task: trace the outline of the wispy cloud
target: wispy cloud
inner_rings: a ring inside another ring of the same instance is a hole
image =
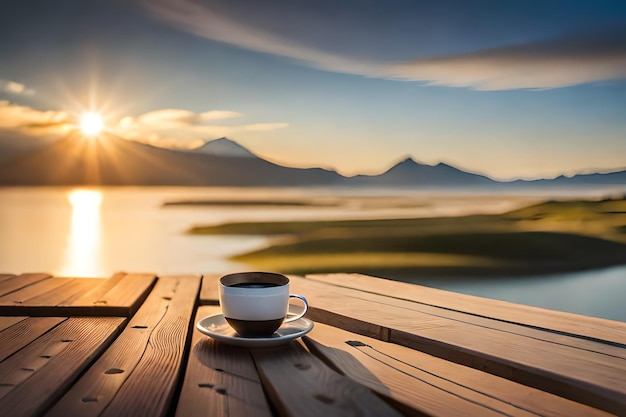
[[[232,125],[225,125],[215,124],[214,121],[243,117],[239,112],[220,110],[213,110],[202,112],[194,112],[183,109],[159,109],[134,117],[124,117],[109,129],[121,137],[163,147],[180,148],[192,148],[200,146],[207,140],[225,136],[235,136],[240,132],[266,131],[286,128],[288,123],[260,123]]]
[[[17,131],[23,134],[38,135],[43,133],[58,134],[60,135],[66,133],[69,128],[74,126],[69,115],[65,112],[53,111],[42,111],[30,107],[13,104],[7,101],[0,101],[0,129]]]
[[[13,81],[0,79],[0,90],[14,95],[20,95],[31,96],[35,94],[35,91],[21,83]]]
[[[108,118],[106,129],[124,138],[163,147],[180,148],[192,148],[200,146],[207,140],[225,136],[235,136],[240,133],[251,132],[263,132],[287,128],[289,124],[277,122],[248,123],[221,125],[214,122],[226,119],[230,119],[244,116],[238,112],[223,110],[213,110],[202,112],[197,112],[181,109],[160,109],[145,113],[135,117],[130,116],[115,120]],[[75,117],[63,111],[44,111],[0,100],[0,132],[3,137],[14,137],[18,140],[23,137],[52,139],[61,137],[77,129]]]
[[[285,34],[272,31],[265,22],[256,22],[249,17],[238,19],[236,13],[225,13],[212,3],[201,3],[188,0],[157,0],[144,2],[147,8],[159,18],[182,29],[202,37],[256,51],[292,58],[312,66],[331,71],[357,74],[376,77],[418,81],[433,85],[441,85],[489,90],[554,88],[600,81],[624,79],[626,75],[626,28],[601,33],[593,32],[572,34],[558,38],[536,40],[530,43],[508,45],[465,53],[391,62],[372,59],[357,58],[329,51],[311,40],[311,32]],[[318,30],[342,32],[341,22],[333,21],[329,25]],[[307,26],[307,16],[294,16],[292,12],[289,17],[296,20],[300,19],[303,27]],[[297,21],[289,23],[291,27],[298,27]],[[363,45],[355,45],[355,49],[364,50]],[[390,22],[381,21],[380,24],[389,26]],[[371,42],[371,30],[369,39],[361,42]],[[281,16],[280,10],[276,10],[276,15]],[[379,44],[384,44],[384,38]]]
[[[465,54],[416,60],[392,65],[383,70],[385,75],[402,79],[426,81],[438,85],[470,87],[485,90],[497,90],[527,88],[554,88],[593,82],[626,78],[626,31],[591,35],[587,37],[573,36],[529,44],[517,45]]]
[[[0,101],[0,145],[2,149],[0,159],[6,159],[23,152],[54,141],[68,134],[75,127],[66,113],[54,111],[43,111],[10,103],[6,101]]]

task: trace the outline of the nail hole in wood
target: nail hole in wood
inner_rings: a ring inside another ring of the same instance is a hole
[[[225,371],[221,368],[215,368],[215,371],[219,372],[223,372]]]
[[[161,298],[168,301],[172,300],[172,297],[166,296],[165,296]]]
[[[14,301],[15,304],[21,304],[24,302],[20,301]]]
[[[106,374],[119,374],[124,372],[125,371],[117,368],[111,368],[104,372]]]
[[[66,343],[74,341],[71,339],[62,339],[61,342]]]
[[[34,372],[34,370],[35,369],[31,368],[22,367],[21,370],[30,372]]]
[[[103,300],[99,301],[96,301],[92,304],[97,305],[107,305],[107,301]]]
[[[40,357],[45,359],[49,359],[52,357],[49,355],[42,355]]]
[[[132,326],[132,328],[139,329],[144,329],[148,328],[148,326],[142,325],[134,325],[136,326]]]
[[[95,402],[98,402],[98,399],[94,397],[84,397],[80,400],[85,403]]]
[[[295,363],[294,366],[299,369],[302,370],[306,370],[311,368],[311,365],[308,363]]]
[[[227,392],[227,391],[226,387],[222,386],[217,386],[219,387],[215,387],[215,391],[220,394],[226,394]]]
[[[198,387],[205,388],[213,388],[214,386],[214,384],[210,383],[200,383],[199,382]]]
[[[324,403],[329,404],[333,403],[334,401],[334,399],[330,397],[323,394],[318,394],[314,396],[316,399]]]

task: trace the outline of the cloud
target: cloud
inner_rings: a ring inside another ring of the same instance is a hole
[[[200,119],[204,121],[219,120],[226,119],[237,118],[242,116],[242,114],[237,112],[232,111],[218,110],[213,110],[211,111],[207,111],[199,114]]]
[[[66,113],[54,111],[42,111],[28,107],[12,104],[7,101],[0,101],[0,149],[0,160],[7,159],[24,152],[52,142],[68,134],[75,127]]]
[[[562,87],[593,82],[626,78],[626,31],[609,36],[606,34],[587,37],[566,37],[553,40],[493,49],[465,54],[414,60],[389,66],[383,71],[383,75],[395,78],[425,81],[435,85],[470,87],[483,90],[500,90],[525,88],[529,89]]]
[[[164,127],[173,126],[181,124],[186,125],[199,125],[210,121],[234,118],[243,116],[242,114],[233,111],[219,110],[213,110],[200,113],[196,113],[188,110],[180,109],[159,109],[143,114],[136,119],[142,123],[147,125]]]
[[[37,135],[44,133],[56,133],[60,135],[66,133],[68,129],[75,127],[67,113],[58,111],[42,111],[30,107],[13,104],[7,101],[0,101],[0,129],[18,131],[24,134]]]
[[[473,88],[483,90],[532,89],[552,88],[626,78],[626,27],[621,27],[611,31],[575,33],[557,38],[546,38],[523,44],[510,44],[495,48],[481,49],[471,52],[405,60],[398,62],[353,57],[329,50],[328,46],[315,46],[310,31],[299,33],[294,27],[310,27],[312,18],[304,13],[298,17],[291,8],[287,15],[283,14],[284,3],[272,10],[276,15],[282,26],[286,15],[291,20],[285,22],[293,31],[280,33],[267,24],[267,16],[255,18],[249,13],[244,17],[217,3],[201,3],[189,0],[155,0],[142,2],[155,16],[179,28],[199,36],[251,50],[291,58],[324,70],[400,80],[420,81],[426,84]],[[332,31],[341,39],[349,22],[331,20],[327,27],[320,27],[317,31]],[[378,31],[381,35],[378,46],[388,42],[388,49],[393,49],[392,38],[385,38],[384,31]],[[369,28],[367,38],[362,36],[361,43],[372,42],[373,31]],[[354,50],[364,51],[368,46],[354,43]],[[391,22],[381,19],[378,25],[392,27]],[[351,34],[351,41],[360,42]]]
[[[190,149],[199,146],[207,140],[225,136],[234,136],[242,132],[269,131],[288,127],[288,123],[260,123],[231,125],[223,125],[211,123],[218,120],[243,117],[239,112],[220,110],[212,110],[198,113],[182,109],[159,109],[134,117],[125,117],[108,129],[118,135],[125,138],[162,147]]]
[[[36,92],[32,89],[28,88],[23,84],[13,81],[0,79],[0,90],[14,95],[20,95],[31,96]]]
[[[107,130],[124,138],[163,147],[180,148],[194,148],[200,146],[207,140],[225,136],[235,136],[240,133],[249,132],[262,132],[288,128],[288,123],[249,123],[221,125],[213,123],[220,120],[244,117],[241,113],[224,110],[213,110],[202,112],[197,112],[181,109],[159,109],[133,117],[128,116],[117,120],[108,119]],[[18,141],[22,138],[51,140],[60,138],[77,129],[75,117],[63,111],[44,111],[25,106],[13,104],[7,101],[0,101],[0,135],[5,141],[12,138]]]
[[[292,58],[306,62],[312,65],[339,72],[355,73],[362,73],[376,63],[360,62],[338,55],[307,46],[303,43],[256,27],[247,23],[229,17],[207,4],[202,4],[188,0],[143,0],[144,6],[159,18],[171,24],[198,36],[256,51]]]

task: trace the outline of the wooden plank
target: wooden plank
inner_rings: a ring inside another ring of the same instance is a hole
[[[307,351],[296,341],[273,349],[252,349],[251,353],[256,364],[263,386],[281,416],[303,417],[308,416],[314,417],[321,416],[329,417],[338,416],[400,416],[401,414],[363,386],[329,368],[320,360]]]
[[[363,334],[365,335],[402,344],[445,359],[486,371],[505,378],[590,405],[611,412],[626,408],[626,386],[621,382],[626,370],[626,361],[618,357],[543,340],[502,330],[495,327],[486,327],[467,321],[452,320],[443,316],[428,314],[421,311],[422,305],[412,302],[330,285],[314,281],[294,278],[296,291],[310,298],[310,318],[358,333],[364,322],[378,330]]]
[[[97,355],[108,346],[124,323],[123,318],[70,318],[59,325],[16,353],[0,363],[0,409],[5,416],[25,416],[40,415],[66,390]]]
[[[626,345],[626,323],[528,306],[447,291],[406,283],[357,274],[331,274],[329,275],[309,275],[305,278],[337,286],[341,286],[407,300],[498,320],[560,332],[570,335],[576,335],[597,340]]]
[[[217,274],[204,274],[202,281],[202,286],[200,294],[200,305],[219,305],[218,285],[218,281],[221,275]]]
[[[181,417],[190,417],[228,415],[233,416],[272,416],[272,412],[265,396],[252,358],[248,350],[229,346],[218,343],[202,334],[198,330],[194,330],[190,353],[187,364],[184,381],[177,405],[176,416]],[[198,308],[194,323],[203,317],[220,312],[220,308],[216,306],[206,306]]]
[[[149,274],[127,274],[113,287],[99,298],[93,302],[93,305],[104,305],[110,307],[116,306],[128,308],[128,316],[132,316],[143,302],[154,285],[156,281],[156,276]]]
[[[0,274],[0,283],[1,283],[8,280],[15,278],[16,276],[12,274]]]
[[[401,307],[408,308],[414,311],[434,317],[446,318],[457,322],[470,324],[486,328],[496,329],[503,332],[525,336],[532,339],[548,341],[555,344],[568,346],[621,358],[626,360],[626,349],[621,346],[600,341],[583,338],[582,339],[574,335],[566,335],[562,333],[557,333],[547,330],[530,327],[460,312],[453,310],[445,309],[421,303],[407,302],[407,300],[390,298],[372,298],[370,293],[362,292],[351,293],[363,299],[385,300],[388,303]]]
[[[100,286],[92,289],[86,292],[80,297],[64,305],[69,306],[91,306],[105,294],[109,291],[121,281],[127,274],[124,272],[119,272],[102,282]]]
[[[29,294],[33,297],[14,305],[0,305],[0,315],[55,316],[61,315],[68,316],[115,316],[130,317],[139,307],[150,291],[156,280],[155,276],[148,274],[124,274],[111,282],[105,279],[79,278],[51,278],[47,280],[60,285],[42,293],[39,289],[32,290]],[[89,298],[81,296],[80,291],[88,291]]]
[[[45,318],[29,318],[21,321],[5,330],[0,333],[0,362],[24,347],[65,320],[65,318],[57,317],[49,317]]]
[[[7,306],[21,305],[27,300],[38,295],[51,291],[59,287],[68,281],[68,278],[61,278],[51,277],[32,284],[14,291],[6,295],[0,297],[0,305]]]
[[[155,287],[122,333],[99,359],[46,415],[51,416],[104,416],[109,415],[158,416],[167,413],[178,381],[185,349],[188,344],[189,327],[200,285],[200,278],[195,276],[160,277]]]
[[[483,416],[490,415],[529,416],[609,416],[605,412],[489,374],[444,360],[406,347],[365,337],[329,326],[317,323],[314,329],[304,340],[309,349],[333,368],[375,391],[394,403],[400,402],[410,409],[415,409],[432,416]]]
[[[12,326],[21,321],[26,319],[28,317],[21,317],[17,316],[11,317],[6,317],[0,316],[0,331],[2,331]]]
[[[23,305],[42,306],[59,306],[71,304],[76,299],[84,294],[84,293],[100,287],[107,281],[106,279],[88,278],[74,278],[72,279],[63,279],[66,281],[59,287],[55,288],[55,290],[44,293],[24,301]]]
[[[0,296],[6,295],[43,280],[45,280],[51,277],[49,274],[22,274],[6,281],[0,282]]]
[[[53,302],[64,294],[60,288],[67,284],[74,282],[74,278],[63,278],[51,277],[51,278],[38,282],[4,296],[0,297],[0,306],[16,306],[27,304],[28,301],[41,296],[48,295],[48,299],[52,298],[52,302],[46,305],[54,306],[59,303]]]

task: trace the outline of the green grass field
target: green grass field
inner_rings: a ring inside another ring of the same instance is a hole
[[[192,228],[189,233],[202,234],[245,234],[273,236],[269,246],[260,250],[238,255],[234,259],[262,269],[301,274],[319,272],[358,272],[384,276],[399,276],[447,275],[460,276],[511,274],[533,274],[577,270],[626,263],[626,200],[586,201],[551,201],[496,215],[478,215],[455,217],[363,220],[311,221],[240,223]]]

